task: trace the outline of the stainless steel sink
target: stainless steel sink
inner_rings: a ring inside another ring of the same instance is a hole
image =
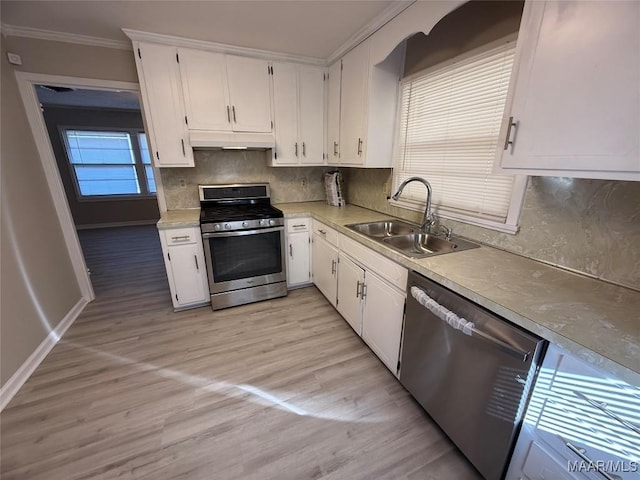
[[[381,221],[347,225],[347,227],[355,231],[374,238],[382,238],[400,235],[405,235],[419,232],[419,228],[414,225],[400,221],[394,220],[387,221]]]
[[[418,226],[405,222],[394,220],[381,221],[347,225],[350,229],[369,237],[407,256],[414,258],[421,258],[480,247],[476,244],[456,237],[449,239],[442,236],[421,232]]]

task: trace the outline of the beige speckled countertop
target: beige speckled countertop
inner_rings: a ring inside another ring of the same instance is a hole
[[[194,209],[185,209],[168,211],[163,213],[160,219],[157,223],[157,228],[160,229],[179,228],[190,227],[199,227],[200,211],[199,207]]]
[[[640,292],[635,291],[576,274],[520,256],[486,246],[479,248],[423,259],[411,259],[344,227],[348,224],[371,221],[392,217],[381,213],[350,205],[343,207],[332,207],[323,202],[276,204],[288,217],[311,216],[393,260],[441,284],[530,331],[633,384],[640,387]],[[198,216],[189,211],[167,212],[158,223],[159,228],[198,225]],[[193,223],[186,223],[190,217]]]

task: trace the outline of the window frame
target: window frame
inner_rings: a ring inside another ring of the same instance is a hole
[[[79,202],[93,202],[131,200],[145,200],[157,198],[157,192],[151,192],[148,188],[148,180],[145,168],[148,165],[152,167],[154,176],[154,184],[156,172],[151,157],[149,164],[143,163],[142,155],[138,134],[148,134],[143,128],[135,127],[112,127],[98,126],[94,127],[85,125],[78,126],[70,125],[59,125],[58,129],[62,144],[64,148],[67,163],[73,183],[76,200]],[[138,183],[141,193],[137,194],[84,195],[81,193],[76,172],[69,153],[69,145],[66,131],[74,131],[96,132],[102,132],[125,133],[129,135],[134,159],[134,166],[137,176]]]
[[[494,220],[471,215],[432,203],[432,211],[439,218],[443,218],[511,234],[517,233],[519,229],[519,221],[523,205],[529,177],[524,175],[513,175],[514,178],[508,210],[504,223]],[[433,73],[474,57],[505,44],[517,41],[517,34],[514,33],[476,48],[452,58],[402,78],[399,83],[393,155],[393,171],[391,183],[392,195],[400,185],[398,164],[400,145],[400,133],[402,106],[402,84],[415,79]],[[389,196],[388,202],[391,206],[398,207],[414,211],[424,212],[426,205],[426,188],[424,202],[401,197],[397,201]],[[509,102],[509,98],[511,94],[510,81],[505,102],[505,109]],[[512,77],[518,64],[518,58],[516,57],[513,64]],[[498,155],[501,147],[497,145],[495,154]],[[415,176],[422,176],[416,172]],[[494,165],[493,173],[496,173]]]

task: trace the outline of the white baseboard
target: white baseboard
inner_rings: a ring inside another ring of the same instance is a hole
[[[85,298],[81,298],[41,343],[11,377],[0,389],[0,413],[24,384],[43,360],[62,337],[67,330],[84,309],[88,302]]]
[[[159,219],[153,220],[146,220],[134,221],[122,222],[102,223],[96,224],[76,225],[76,230],[96,229],[100,228],[123,227],[128,226],[151,225],[156,225]]]

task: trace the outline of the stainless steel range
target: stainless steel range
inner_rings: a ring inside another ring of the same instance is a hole
[[[209,185],[199,185],[201,209],[200,224],[207,267],[212,308],[216,310],[229,307],[287,295],[285,256],[284,221],[282,212],[271,205],[269,183],[255,184]]]

